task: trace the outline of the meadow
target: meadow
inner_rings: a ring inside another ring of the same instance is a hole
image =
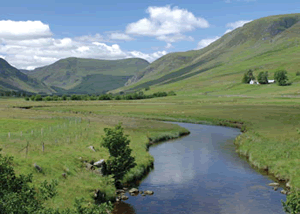
[[[240,128],[243,133],[236,138],[237,152],[247,156],[253,166],[266,170],[280,180],[285,180],[290,182],[292,186],[300,188],[300,170],[297,166],[300,161],[300,130],[299,98],[293,97],[253,95],[254,94],[241,96],[233,92],[226,94],[197,94],[191,95],[179,94],[175,96],[143,100],[79,101],[36,102],[19,99],[1,100],[1,126],[6,127],[1,130],[1,145],[3,152],[15,156],[16,170],[20,173],[33,173],[37,183],[45,179],[49,180],[54,178],[59,180],[59,195],[48,204],[52,207],[65,207],[71,205],[76,196],[84,196],[88,202],[92,201],[91,192],[95,189],[100,189],[107,193],[107,199],[114,197],[114,188],[109,178],[100,177],[87,171],[79,160],[79,156],[90,161],[108,157],[108,152],[100,146],[101,138],[104,127],[112,127],[122,120],[126,133],[130,135],[132,149],[138,165],[125,176],[124,181],[131,181],[145,173],[153,161],[147,150],[148,140],[154,141],[171,137],[176,137],[188,131],[178,126],[159,122],[160,120],[229,126]],[[36,172],[32,165],[35,162],[45,168],[44,174]],[[30,144],[27,156],[25,150],[19,151],[26,146],[27,140]],[[95,146],[96,152],[92,152],[87,147],[91,145]],[[65,180],[61,175],[64,171],[69,176]],[[41,140],[45,145],[45,151],[42,152]],[[20,131],[23,131],[23,139],[20,137]],[[20,109],[25,106],[30,109]],[[40,134],[43,127],[43,136]],[[11,137],[6,136],[11,132]],[[30,130],[34,130],[33,135]]]

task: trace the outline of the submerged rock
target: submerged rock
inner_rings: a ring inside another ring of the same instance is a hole
[[[153,191],[147,190],[143,192],[145,193],[143,194],[149,195],[153,195],[155,193]]]
[[[117,189],[116,192],[116,194],[125,193],[125,190],[121,189]]]
[[[267,185],[272,186],[279,186],[279,183],[270,183]]]
[[[287,182],[286,185],[286,187],[290,189],[291,187],[290,182]]]
[[[278,189],[278,187],[276,186],[273,188],[276,192]]]

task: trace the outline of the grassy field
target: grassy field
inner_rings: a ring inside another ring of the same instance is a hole
[[[15,155],[17,172],[28,173],[34,173],[34,179],[38,182],[55,178],[59,180],[59,196],[48,203],[50,207],[65,207],[71,205],[75,197],[83,196],[90,202],[92,191],[97,188],[107,192],[107,197],[114,197],[114,188],[111,184],[111,180],[103,178],[86,171],[78,158],[82,157],[88,160],[96,160],[108,157],[108,152],[99,146],[104,127],[110,127],[122,121],[126,131],[132,141],[131,147],[139,165],[127,174],[125,180],[133,180],[134,175],[139,177],[154,160],[146,151],[148,139],[162,139],[166,136],[176,136],[184,130],[177,126],[153,121],[157,120],[176,121],[222,125],[242,128],[243,132],[236,140],[237,151],[248,156],[251,163],[260,168],[266,169],[280,180],[289,180],[292,186],[300,188],[300,170],[297,166],[300,161],[300,128],[299,121],[300,99],[295,97],[252,95],[225,95],[220,92],[220,94],[204,95],[178,95],[173,97],[157,98],[145,100],[122,101],[76,101],[54,102],[34,102],[18,99],[1,101],[1,124],[3,128],[1,132],[1,145],[5,153]],[[45,174],[37,173],[31,165],[35,162],[45,168]],[[18,152],[26,146],[27,140],[31,144],[26,158],[26,149]],[[95,146],[97,153],[93,152],[88,149],[90,145]],[[68,173],[68,178],[64,180],[60,174],[64,172]],[[41,141],[45,142],[45,151],[42,152]],[[16,107],[30,107],[30,109],[21,109]],[[19,134],[23,130],[23,139]],[[7,138],[10,131],[11,137]],[[40,134],[43,127],[43,135]],[[34,130],[33,135],[30,130]]]
[[[104,133],[103,128],[110,127],[122,122],[125,129],[125,133],[130,136],[131,143],[130,145],[133,150],[133,154],[136,158],[137,166],[130,171],[124,179],[125,182],[140,179],[147,169],[153,162],[153,158],[147,151],[147,146],[149,142],[148,137],[154,140],[168,136],[174,137],[188,131],[178,126],[170,124],[164,124],[154,121],[148,121],[118,116],[109,116],[73,113],[48,112],[32,109],[26,109],[12,108],[13,105],[22,105],[29,104],[19,99],[0,99],[1,130],[0,135],[0,147],[3,148],[2,153],[14,156],[15,163],[14,167],[17,173],[27,174],[32,172],[35,185],[45,180],[50,180],[54,179],[58,180],[58,196],[47,202],[47,206],[57,208],[64,208],[73,206],[75,198],[85,197],[87,203],[93,201],[93,197],[94,190],[99,189],[106,194],[106,198],[111,200],[115,198],[115,188],[111,178],[102,177],[85,169],[85,165],[81,161],[79,157],[87,161],[97,161],[100,159],[107,159],[109,156],[108,150],[100,146],[101,137]],[[42,173],[38,172],[33,166],[34,162],[42,168]],[[91,144],[95,148],[95,152],[88,148]],[[61,173],[67,173],[66,180]]]

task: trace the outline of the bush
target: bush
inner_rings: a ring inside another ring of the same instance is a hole
[[[72,97],[69,99],[74,100],[79,100],[78,96],[74,94],[70,96]]]
[[[286,202],[285,203],[282,199],[281,201],[283,208],[286,213],[296,214],[300,212],[300,193],[296,191],[293,191],[291,194],[287,195],[286,200]]]
[[[62,98],[62,100],[67,100],[67,95],[63,95]]]
[[[145,89],[145,91],[151,90],[150,89],[150,87],[148,85]]]
[[[29,97],[25,97],[25,100],[28,101],[31,99]]]
[[[260,72],[257,77],[258,82],[261,84],[268,84],[268,71],[264,72]]]
[[[115,100],[121,100],[121,96],[119,95],[118,94],[115,98]]]
[[[131,156],[131,151],[132,151],[129,147],[130,140],[129,140],[127,135],[124,135],[123,130],[121,124],[117,124],[114,129],[109,128],[105,128],[104,131],[105,131],[105,135],[102,139],[103,141],[101,145],[105,147],[109,150],[110,156],[109,158],[106,162],[103,172],[106,175],[112,175],[115,180],[115,184],[119,181],[121,181],[124,176],[129,170],[135,166],[136,166],[135,159],[135,158]]]
[[[35,96],[33,94],[30,98],[31,101],[34,101],[35,100]]]
[[[58,101],[59,99],[60,98],[56,95],[55,95],[52,97],[53,101]]]
[[[38,94],[38,95],[35,96],[34,100],[37,101],[42,101],[42,96]]]
[[[169,93],[168,91],[168,96],[176,96],[176,93],[174,91],[170,91]]]
[[[300,71],[298,71],[297,73],[296,71],[296,76],[300,76]]]
[[[274,74],[274,79],[280,87],[281,86],[290,85],[286,82],[288,81],[287,72],[288,71],[282,70],[278,70],[280,71],[276,71]]]
[[[48,96],[43,99],[46,101],[52,101],[53,100],[51,96]]]

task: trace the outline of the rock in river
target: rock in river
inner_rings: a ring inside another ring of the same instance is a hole
[[[128,192],[132,194],[133,192],[133,194],[138,193],[139,193],[139,190],[135,188],[133,188],[129,190],[130,191]]]
[[[121,198],[123,200],[127,200],[128,198],[128,196],[124,195],[122,195]]]
[[[143,192],[145,193],[143,194],[149,195],[153,195],[155,193],[153,191],[147,190]]]

